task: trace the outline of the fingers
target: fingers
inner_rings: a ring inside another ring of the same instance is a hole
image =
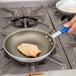
[[[69,27],[73,25],[76,21],[76,16],[75,16],[71,19],[73,20],[71,20],[64,25],[65,27]]]
[[[68,34],[70,34],[74,32],[75,30],[76,32],[76,21],[72,26],[68,32]]]
[[[68,30],[68,34],[70,34],[74,32],[75,30],[76,32],[76,16],[75,16],[71,19],[73,20],[71,20],[64,25],[66,27],[71,27],[69,31]]]

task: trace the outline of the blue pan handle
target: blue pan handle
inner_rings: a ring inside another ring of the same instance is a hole
[[[52,37],[53,38],[54,38],[60,35],[61,34],[67,33],[69,31],[70,27],[62,27],[59,29],[60,30],[51,35]]]
[[[69,31],[70,27],[61,27],[59,30],[62,34],[67,33]]]

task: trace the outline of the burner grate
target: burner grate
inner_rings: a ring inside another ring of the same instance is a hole
[[[27,16],[23,16],[23,17],[16,18],[13,20],[10,21],[12,22],[14,27],[20,28],[24,28],[25,26],[26,25],[29,29],[29,27],[33,27],[37,26],[37,23],[38,19],[31,17]],[[25,18],[26,20],[27,21],[24,20]],[[26,21],[26,24],[25,23]]]
[[[54,12],[56,14],[54,15],[61,18],[61,21],[65,20],[66,18],[68,22],[70,20],[75,16],[73,15],[69,15],[71,16],[63,14],[57,10]]]

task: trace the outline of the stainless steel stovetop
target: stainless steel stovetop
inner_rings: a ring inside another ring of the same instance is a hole
[[[71,44],[73,42],[74,44],[75,40],[74,42],[74,36],[75,34],[71,36],[63,35],[62,35],[55,39],[56,43],[55,49],[53,53],[44,60],[46,62],[38,64],[37,63],[27,64],[25,62],[25,66],[20,65],[15,61],[10,58],[5,57],[4,52],[2,49],[3,48],[2,44],[5,37],[12,32],[16,31],[17,30],[22,29],[24,28],[20,28],[13,26],[12,22],[11,24],[11,20],[13,20],[13,19],[21,17],[26,16],[37,18],[40,23],[38,24],[36,25],[38,26],[31,27],[29,27],[34,29],[34,28],[42,30],[47,32],[51,32],[49,33],[51,34],[58,30],[60,26],[62,26],[65,22],[66,24],[67,19],[66,19],[62,21],[60,19],[62,18],[55,15],[56,13],[55,14],[56,9],[52,7],[47,7],[39,6],[41,7],[36,7],[32,8],[34,7],[27,8],[21,7],[23,8],[4,8],[0,10],[0,28],[3,33],[0,33],[0,69],[3,75],[7,75],[9,76],[8,74],[12,75],[16,75],[16,76],[20,74],[24,74],[28,72],[36,72],[45,71],[56,70],[69,69],[76,68],[75,65],[76,67],[75,54],[75,49],[76,47],[72,47]],[[25,25],[24,29],[28,28],[26,24],[26,19],[22,19],[23,22],[24,20]],[[17,24],[19,25],[18,22]],[[69,47],[70,45],[71,47]]]

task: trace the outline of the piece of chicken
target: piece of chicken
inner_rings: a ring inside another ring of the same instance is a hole
[[[21,43],[21,44],[17,46],[17,49],[23,54],[27,56],[37,57],[38,54],[41,53],[41,52],[36,45],[27,43]]]

